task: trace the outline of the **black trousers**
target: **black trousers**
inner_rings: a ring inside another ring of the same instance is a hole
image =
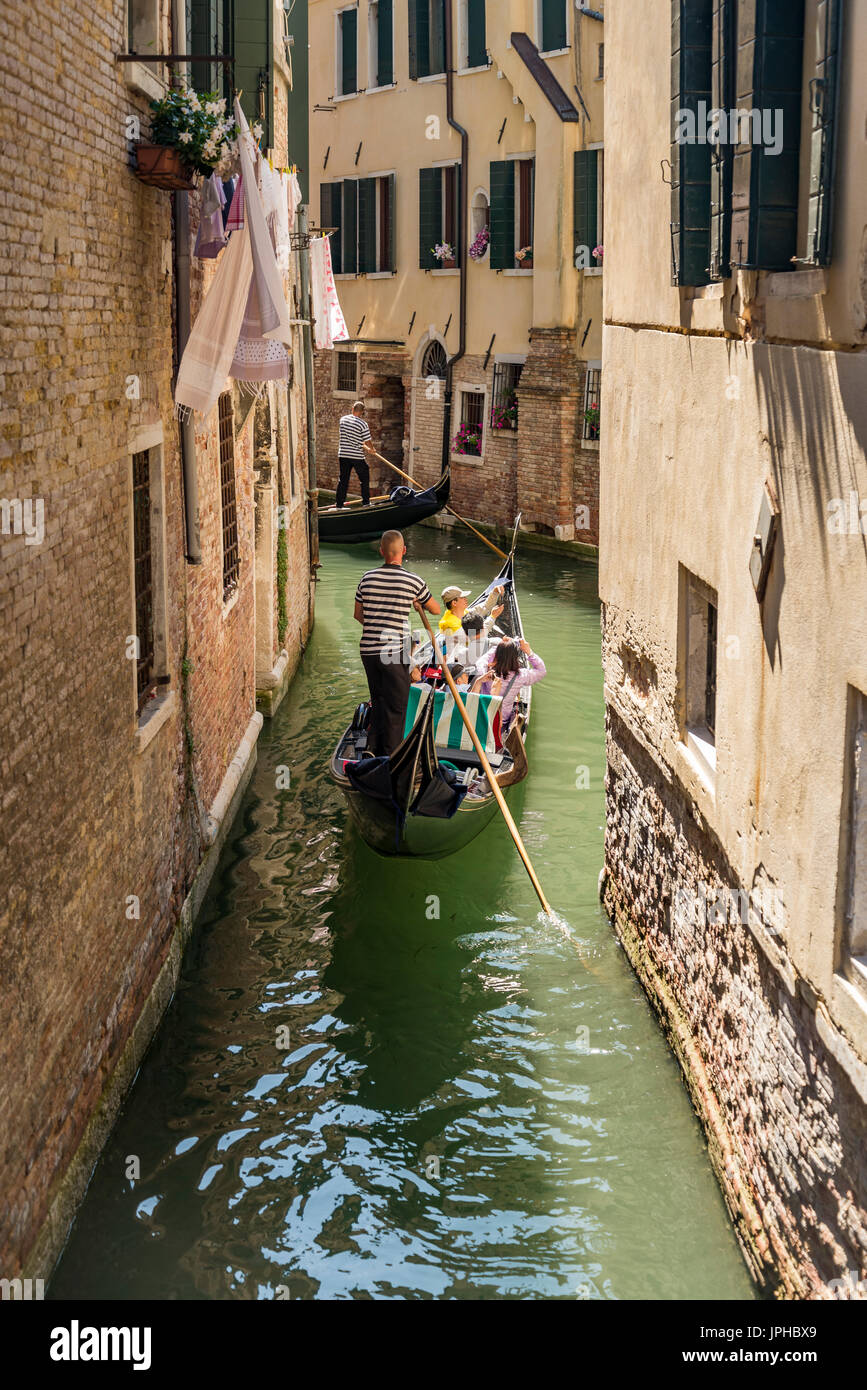
[[[368,748],[377,756],[386,756],[395,751],[402,741],[410,686],[410,667],[401,663],[383,661],[379,655],[361,655],[367,677],[371,700],[371,713]]]
[[[366,505],[370,502],[369,465],[362,459],[339,458],[339,480],[336,495],[336,505],[339,509],[344,505],[353,468],[355,469],[361,484],[363,504]]]

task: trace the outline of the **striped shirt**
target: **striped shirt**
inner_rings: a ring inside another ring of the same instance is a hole
[[[390,659],[394,663],[409,664],[410,631],[408,619],[409,611],[416,600],[423,604],[432,600],[430,590],[421,577],[396,565],[385,565],[363,574],[354,597],[363,606],[363,629],[360,646],[361,655],[379,655]]]
[[[363,442],[371,440],[371,434],[368,424],[364,420],[357,416],[351,414],[341,417],[339,424],[339,457],[350,459],[364,459]]]

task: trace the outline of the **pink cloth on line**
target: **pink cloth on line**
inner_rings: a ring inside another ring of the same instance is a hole
[[[244,225],[244,207],[243,174],[238,179],[230,207],[226,228],[227,233],[241,230]]]
[[[335,342],[348,341],[349,335],[339,301],[333,273],[329,237],[313,237],[310,242],[311,272],[311,281],[315,327],[315,346],[319,349],[331,349]]]

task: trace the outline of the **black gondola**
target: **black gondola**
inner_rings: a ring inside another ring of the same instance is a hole
[[[318,530],[320,543],[354,543],[378,539],[388,529],[402,530],[441,511],[448,503],[450,492],[450,470],[447,465],[437,485],[423,491],[417,491],[408,486],[396,488],[386,501],[373,503],[367,506],[348,505],[342,508],[320,509],[318,515]]]
[[[456,852],[475,838],[497,814],[496,798],[481,775],[478,755],[472,750],[436,746],[433,723],[434,699],[429,698],[404,742],[389,759],[370,757],[366,751],[366,705],[360,706],[350,727],[343,733],[331,758],[330,774],[346,797],[353,818],[367,844],[382,855],[434,859]],[[502,791],[522,781],[529,771],[525,746],[533,687],[525,687],[518,698],[514,720],[502,751],[487,755]],[[495,578],[474,603],[482,602],[499,585],[505,586],[504,609],[496,627],[517,641],[524,637],[514,584],[513,551]],[[421,662],[432,657],[430,644],[418,655]]]

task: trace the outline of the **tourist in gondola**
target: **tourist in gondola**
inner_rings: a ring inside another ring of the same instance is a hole
[[[380,545],[383,565],[362,575],[356,591],[354,617],[363,627],[360,652],[368,681],[371,700],[369,748],[376,756],[389,756],[402,742],[411,676],[411,643],[408,616],[412,607],[438,615],[440,606],[421,577],[403,568],[406,546],[401,532],[392,530],[383,535]]]
[[[355,401],[350,414],[341,417],[339,424],[339,443],[338,448],[339,480],[335,500],[336,509],[342,509],[345,503],[351,474],[354,469],[360,481],[363,505],[368,505],[370,501],[369,468],[365,455],[374,453],[369,426],[364,418],[365,410],[363,401]]]
[[[488,694],[501,697],[500,718],[500,743],[504,744],[514,717],[516,701],[522,689],[534,684],[547,675],[545,664],[523,638],[518,644],[505,637],[497,646],[491,656],[486,670],[479,675],[472,687],[473,693]],[[522,667],[519,652],[524,652],[530,664]]]
[[[468,610],[468,599],[471,591],[465,591],[456,585],[450,585],[443,590],[441,595],[445,610],[439,624],[439,632],[457,634],[461,632],[462,621]],[[497,600],[503,598],[504,588],[500,586],[493,590],[484,604],[475,605],[469,612],[479,614],[494,621],[503,611],[503,605]]]

